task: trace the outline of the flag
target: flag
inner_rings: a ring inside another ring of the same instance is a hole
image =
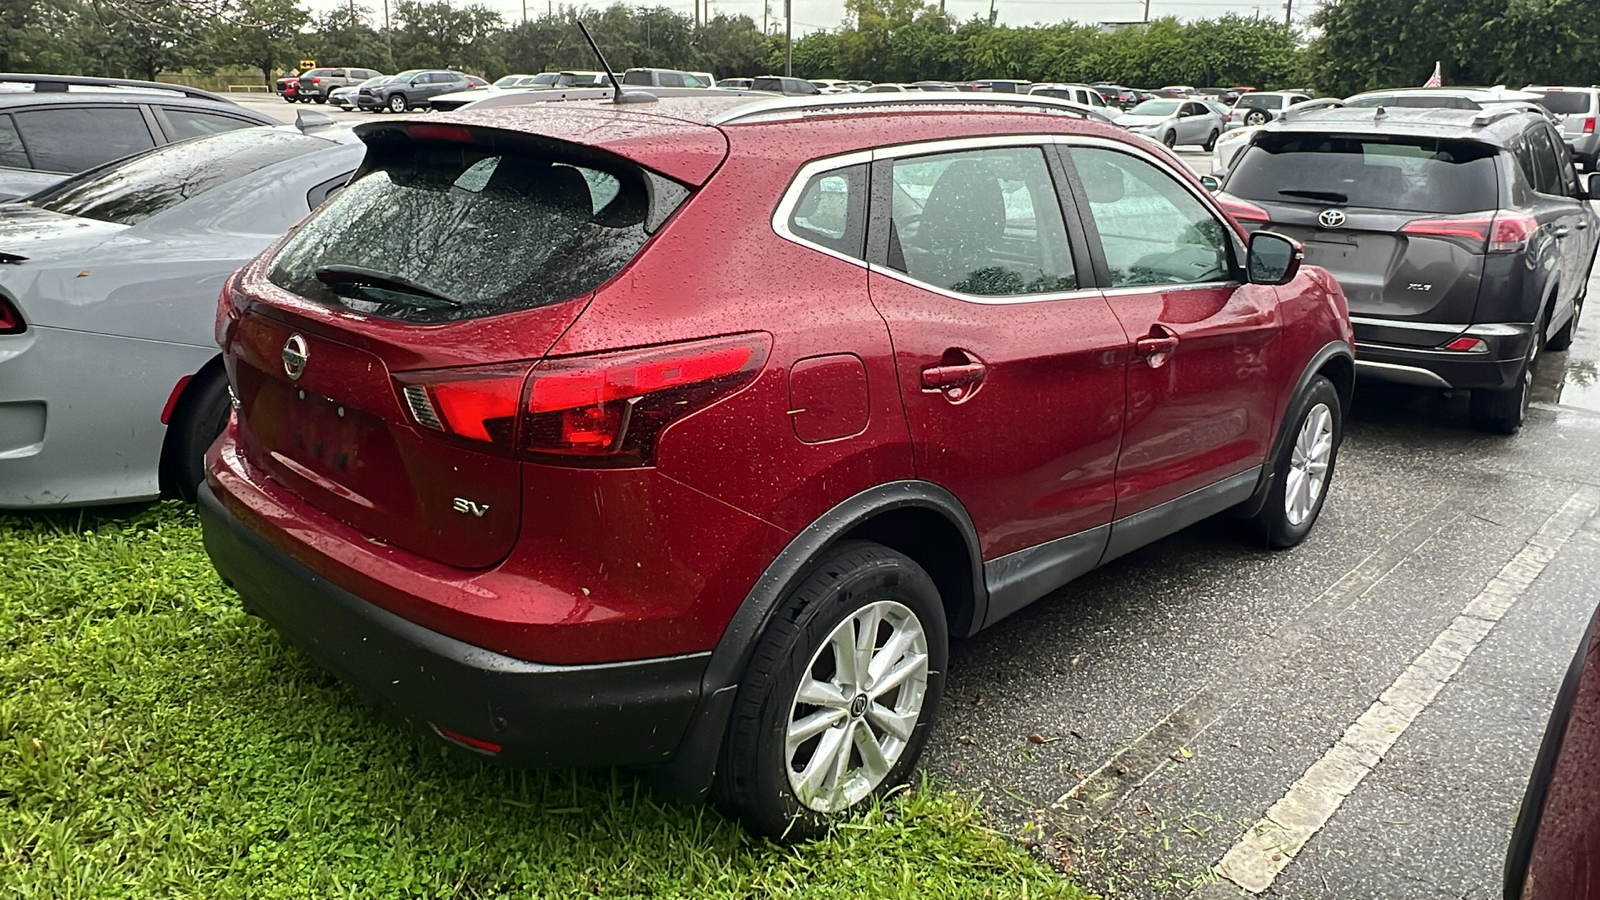
[[[1442,86],[1442,77],[1440,63],[1436,61],[1436,64],[1432,74],[1423,85],[1424,88],[1438,88]]]

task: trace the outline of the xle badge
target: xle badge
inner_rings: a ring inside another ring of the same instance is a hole
[[[481,505],[473,501],[463,498],[457,497],[453,499],[453,508],[456,512],[463,513],[469,513],[479,518],[483,517],[490,507],[486,504]]]

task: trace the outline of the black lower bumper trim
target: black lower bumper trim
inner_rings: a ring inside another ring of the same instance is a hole
[[[331,583],[254,533],[221,505],[207,484],[201,486],[199,508],[205,547],[219,573],[238,591],[249,609],[265,618],[286,638],[334,674],[416,722],[501,746],[494,759],[512,765],[596,767],[659,764],[671,758],[695,710],[709,653],[623,663],[567,666],[533,663],[498,654],[430,630],[376,606]]]

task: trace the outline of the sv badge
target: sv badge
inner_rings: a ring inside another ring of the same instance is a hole
[[[452,504],[454,511],[461,513],[470,513],[476,517],[481,518],[486,514],[489,508],[488,504],[479,504],[473,501],[459,497],[455,497]]]

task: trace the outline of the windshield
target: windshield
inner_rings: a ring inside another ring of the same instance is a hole
[[[1589,113],[1590,109],[1590,93],[1586,91],[1534,91],[1541,94],[1536,102],[1553,113],[1564,115]]]
[[[545,86],[556,85],[560,78],[560,73],[541,73],[522,83],[531,86]]]
[[[586,294],[616,274],[643,247],[652,192],[658,203],[681,201],[686,193],[667,182],[648,189],[643,171],[620,162],[609,168],[571,162],[556,154],[494,152],[487,148],[408,143],[406,147],[370,151],[372,169],[330,200],[284,244],[268,277],[277,285],[310,299],[375,315],[421,323],[435,323],[536,307]]]
[[[493,86],[502,88],[512,86],[517,84],[526,76],[514,75],[508,75],[500,78],[493,82]]]
[[[1387,136],[1367,138],[1334,135],[1261,133],[1236,164],[1224,188],[1229,193],[1248,200],[1345,206],[1440,214],[1460,214],[1499,207],[1494,147],[1476,142]]]
[[[25,201],[43,209],[74,216],[127,225],[136,224],[215,187],[272,164],[336,145],[330,141],[295,132],[264,128],[247,128],[174,143],[83,173],[35,195]]]
[[[384,83],[390,80],[390,76],[375,76],[362,82],[358,87],[373,87]]]
[[[1148,100],[1135,106],[1129,111],[1129,115],[1142,115],[1162,117],[1169,116],[1175,113],[1179,106],[1179,102],[1174,100]]]
[[[1281,106],[1281,99],[1280,95],[1264,94],[1246,94],[1239,97],[1235,104],[1234,109],[1249,108],[1275,110]]]

